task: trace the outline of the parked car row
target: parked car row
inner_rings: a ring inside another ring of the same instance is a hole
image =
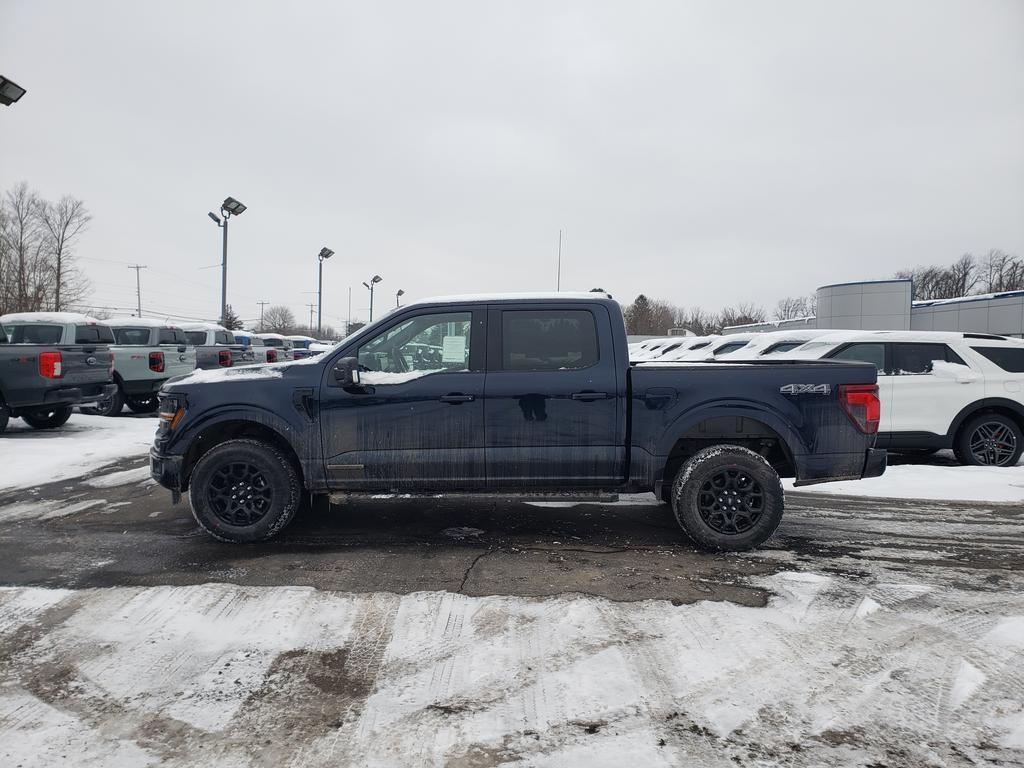
[[[641,364],[687,360],[710,362],[749,363],[764,360],[778,361],[837,360],[870,362],[877,368],[882,412],[876,445],[897,452],[926,454],[950,448],[959,462],[972,465],[1013,466],[1019,461],[1024,450],[1024,340],[988,334],[920,331],[876,331],[802,329],[706,337],[671,337],[652,339],[630,346],[630,360]]]
[[[109,416],[120,415],[125,405],[135,413],[154,413],[158,407],[157,393],[166,381],[198,368],[211,369],[292,360],[292,341],[277,334],[234,333],[214,323],[175,324],[156,319],[129,317],[100,320],[77,313],[11,313],[0,317],[0,432],[12,417],[22,417],[30,426],[41,429],[57,427],[65,423],[76,405],[85,413]]]

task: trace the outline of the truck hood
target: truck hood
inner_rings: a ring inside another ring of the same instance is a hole
[[[300,366],[304,370],[312,367],[302,361],[295,361],[203,370],[197,369],[183,376],[172,378],[162,388],[169,392],[186,391],[196,386],[214,385],[228,383],[264,381],[283,378],[289,370]],[[310,358],[311,363],[316,358]]]

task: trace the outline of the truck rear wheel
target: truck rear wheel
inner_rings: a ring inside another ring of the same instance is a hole
[[[4,432],[7,426],[9,419],[9,413],[5,405],[0,404],[0,433]]]
[[[124,396],[118,387],[114,392],[111,397],[103,399],[97,402],[95,406],[89,406],[81,408],[82,413],[89,415],[112,416],[117,416],[121,414],[124,404]]]
[[[38,430],[51,429],[59,427],[66,423],[70,417],[72,412],[72,406],[62,406],[49,409],[44,409],[22,414],[22,419],[33,428]]]
[[[283,453],[271,445],[252,439],[229,440],[214,447],[199,459],[192,474],[189,490],[189,499],[196,522],[208,533],[218,540],[235,543],[252,543],[272,538],[291,521],[300,505],[302,486],[296,469]]]
[[[674,480],[672,488],[672,507],[677,521],[687,535],[701,548],[718,551],[742,551],[757,547],[773,535],[781,520],[784,507],[784,495],[778,475],[764,457],[746,448],[732,445],[716,445],[700,451],[683,464]]]

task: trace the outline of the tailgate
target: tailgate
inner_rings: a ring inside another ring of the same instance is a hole
[[[165,374],[168,378],[185,375],[193,371],[196,367],[196,352],[194,347],[187,347],[184,352],[179,352],[177,345],[161,345],[160,349],[164,352],[165,364]]]
[[[60,346],[62,377],[52,382],[66,387],[105,383],[111,380],[111,372],[113,356],[109,348],[105,346]]]

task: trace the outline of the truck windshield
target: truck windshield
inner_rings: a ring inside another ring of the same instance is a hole
[[[29,324],[8,324],[6,328],[10,338],[10,343],[39,344],[59,344],[63,334],[63,327],[59,325]]]
[[[129,346],[143,346],[148,345],[150,337],[150,328],[126,328],[115,328],[113,332],[117,344]]]
[[[76,333],[75,344],[110,344],[114,343],[114,337],[110,328],[103,325],[93,324],[76,326]]]
[[[184,345],[189,343],[184,332],[180,329],[162,328],[159,333],[159,344],[173,344]]]

